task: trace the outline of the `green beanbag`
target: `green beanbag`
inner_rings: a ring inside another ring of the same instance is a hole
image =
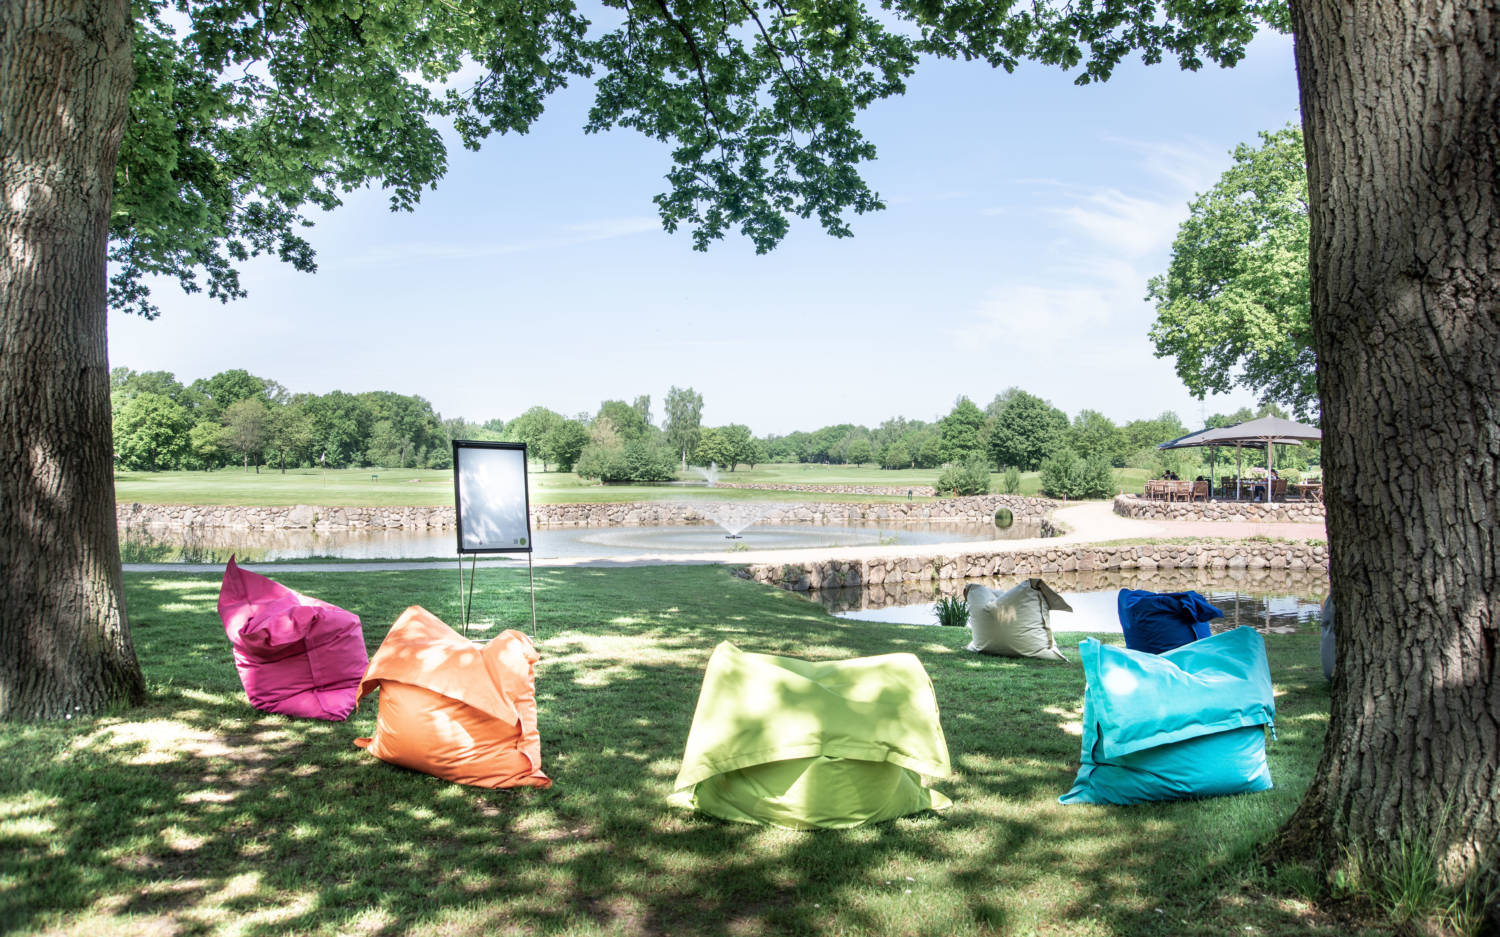
[[[1273,787],[1265,752],[1265,726],[1274,728],[1275,706],[1263,639],[1253,628],[1241,627],[1178,647],[1160,655],[1116,647],[1085,638],[1079,648],[1086,679],[1081,765],[1072,789],[1060,798],[1061,803],[1127,804],[1258,791]]]
[[[904,653],[821,663],[746,652],[726,641],[718,645],[710,658],[670,803],[733,821],[794,829],[849,828],[950,805],[947,797],[925,786],[924,778],[948,778],[951,767],[930,679],[916,656]]]
[[[973,583],[964,589],[972,638],[967,650],[993,655],[1068,660],[1057,647],[1050,625],[1050,610],[1072,611],[1071,607],[1041,579],[1031,578],[1003,593]]]

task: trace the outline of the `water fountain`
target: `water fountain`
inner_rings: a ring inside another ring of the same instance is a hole
[[[787,506],[774,502],[749,502],[705,501],[703,502],[687,502],[686,506],[696,513],[718,524],[725,532],[725,539],[742,540],[744,530],[763,518]]]
[[[694,471],[704,478],[708,488],[715,487],[719,474],[717,469],[716,462],[711,461],[709,466],[706,468],[699,466],[692,466]]]

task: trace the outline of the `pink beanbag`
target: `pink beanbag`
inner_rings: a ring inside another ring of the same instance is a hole
[[[258,709],[292,716],[339,721],[346,720],[356,706],[359,684],[369,663],[359,617],[345,610],[297,592],[265,577],[239,568],[232,557],[226,568],[217,607],[232,647],[236,667],[251,704]]]

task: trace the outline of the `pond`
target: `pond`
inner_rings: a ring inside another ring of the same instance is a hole
[[[1031,538],[1043,536],[1039,519],[1017,519],[1009,529],[999,529],[992,524],[949,521],[906,523],[869,521],[832,525],[808,524],[754,524],[732,539],[717,525],[626,526],[609,528],[541,528],[533,531],[534,559],[629,556],[759,550],[921,544]],[[446,558],[457,556],[455,531],[382,529],[355,531],[192,529],[140,526],[120,529],[122,560],[127,563],[221,563],[236,554],[243,563],[315,558],[372,560]]]
[[[1283,570],[1192,570],[1119,571],[1052,573],[1040,576],[1072,606],[1073,612],[1053,612],[1049,618],[1054,631],[1120,633],[1116,602],[1119,589],[1130,588],[1166,592],[1197,590],[1225,615],[1209,624],[1215,633],[1245,624],[1267,634],[1290,633],[1316,627],[1320,606],[1328,591],[1327,575],[1320,572]],[[851,620],[938,626],[934,605],[939,595],[961,596],[965,586],[971,581],[997,589],[1007,589],[1031,577],[1012,577],[983,580],[955,580],[943,582],[936,591],[931,583],[906,583],[858,589],[823,590],[809,593],[809,598],[824,605],[835,616]]]

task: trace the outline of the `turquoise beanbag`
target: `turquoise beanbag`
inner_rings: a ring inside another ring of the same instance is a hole
[[[1103,644],[1086,638],[1079,647],[1086,680],[1081,765],[1072,789],[1059,799],[1061,803],[1129,804],[1267,790],[1273,786],[1266,759],[1264,727],[1274,727],[1275,708],[1263,637],[1252,628],[1241,627],[1156,655]]]

